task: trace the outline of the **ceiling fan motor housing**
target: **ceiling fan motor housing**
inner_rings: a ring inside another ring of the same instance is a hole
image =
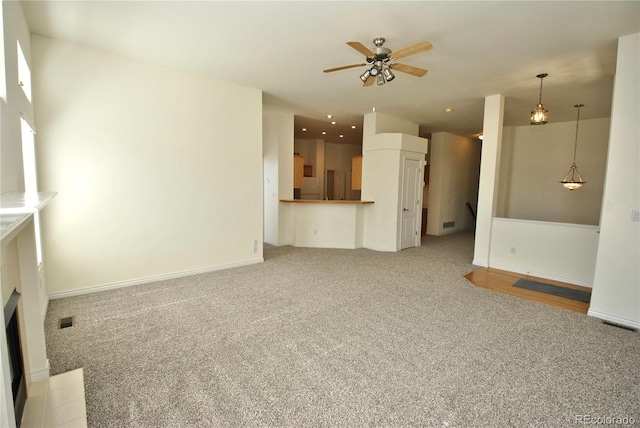
[[[377,47],[376,50],[376,59],[379,60],[383,60],[387,58],[391,54],[391,50],[387,48],[381,47]]]

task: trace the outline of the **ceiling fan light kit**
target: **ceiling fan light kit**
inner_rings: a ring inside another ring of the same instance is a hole
[[[395,75],[392,71],[392,69],[419,77],[426,75],[428,70],[408,65],[395,62],[397,59],[433,49],[431,43],[423,41],[394,52],[382,45],[386,42],[384,37],[376,37],[372,40],[376,47],[374,52],[359,42],[347,42],[347,44],[365,56],[366,63],[343,66],[324,70],[327,73],[346,69],[370,65],[367,70],[358,77],[364,82],[364,86],[370,86],[375,82],[380,86],[395,79]]]

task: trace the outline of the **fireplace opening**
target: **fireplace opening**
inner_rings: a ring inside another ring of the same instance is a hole
[[[17,312],[17,304],[21,294],[14,290],[7,304],[4,309],[5,325],[8,349],[8,356],[15,414],[16,420],[16,427],[20,427],[23,412],[26,401],[26,385],[24,373],[24,369]]]

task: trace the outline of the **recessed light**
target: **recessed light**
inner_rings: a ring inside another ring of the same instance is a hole
[[[351,127],[352,129],[356,129],[356,125],[352,125]]]
[[[455,110],[452,108],[447,108],[446,107],[445,112],[451,112]]]
[[[322,131],[322,135],[326,135],[326,131]]]
[[[330,114],[327,114],[326,117],[330,119],[334,116]]]
[[[302,131],[305,132],[308,130],[306,128],[302,128]]]
[[[336,124],[336,121],[332,121],[331,124],[334,125]]]
[[[342,138],[345,136],[342,134],[340,134],[339,137]]]

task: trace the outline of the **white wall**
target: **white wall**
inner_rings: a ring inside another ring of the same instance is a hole
[[[365,214],[364,247],[379,251],[398,251],[399,247],[397,243],[397,232],[399,220],[399,192],[401,181],[401,154],[399,150],[376,150],[368,151],[365,146],[363,153],[362,182],[361,199],[365,201],[374,201],[374,205],[367,208]]]
[[[348,249],[361,248],[363,244],[363,232],[364,214],[372,205],[349,204],[339,203],[286,203],[291,211],[292,245],[302,247],[333,248],[341,248]]]
[[[357,199],[355,196],[356,192],[351,190],[351,179],[352,157],[362,153],[362,147],[358,145],[348,144],[341,144],[325,143],[325,168],[328,170],[334,170],[336,175],[340,175],[342,180],[336,183],[336,189],[334,189],[334,195],[335,199],[344,199],[348,200]]]
[[[415,159],[419,161],[424,161],[428,147],[428,139],[418,137],[418,126],[406,121],[375,113],[365,115],[363,134],[363,159],[361,200],[376,202],[365,210],[364,247],[380,251],[400,251],[400,233],[402,184],[403,166],[405,159]],[[397,131],[390,133],[376,133],[375,129],[386,128],[394,124],[398,126]],[[421,164],[420,180],[423,180],[424,163]],[[420,213],[418,213],[418,232],[420,229]],[[400,133],[404,130],[415,133],[411,134]],[[376,125],[379,117],[383,126]],[[419,191],[420,199],[423,193]],[[421,198],[418,206],[422,205]]]
[[[324,190],[325,180],[325,141],[321,139],[308,140],[298,139],[294,139],[294,152],[304,156],[304,165],[312,165],[312,176],[318,178],[319,186],[319,196],[322,200],[325,194]]]
[[[636,328],[640,328],[640,222],[632,220],[632,210],[640,210],[640,130],[638,124],[640,113],[639,99],[640,89],[640,33],[619,38],[618,52],[612,108],[611,127],[607,165],[607,173],[602,206],[600,243],[598,248],[592,297],[589,311],[590,315]]]
[[[47,282],[52,296],[63,296],[84,290],[132,284],[145,281],[262,261],[263,215],[262,105],[260,91],[111,54],[98,50],[34,35],[32,39],[33,75],[38,127],[40,187],[57,190],[59,194],[42,215],[44,252],[48,255]]]
[[[0,151],[0,192],[24,192],[24,178],[22,156],[22,143],[20,115],[35,129],[33,108],[18,84],[18,63],[17,42],[19,41],[27,62],[31,64],[31,53],[30,34],[20,2],[1,1],[2,32],[0,53],[3,65],[0,75]],[[40,303],[40,296],[29,296],[33,290],[28,290],[21,300],[20,305],[21,309],[20,324],[27,383],[39,376],[43,379],[49,376]],[[35,257],[35,247],[30,250],[26,246],[29,241],[33,245],[33,223],[30,223],[30,235],[26,238],[22,237],[6,244],[2,249],[2,287],[0,287],[1,303],[5,304],[14,288],[22,292],[22,286],[37,284],[37,277],[27,275],[35,272],[37,276],[37,267],[28,255]],[[5,328],[0,329],[0,426],[15,427],[15,420]],[[21,272],[25,265],[31,261],[30,269]],[[46,290],[35,285],[37,292],[46,292]],[[0,313],[0,323],[4,326],[4,316]]]
[[[363,135],[363,140],[367,139],[376,134],[389,133],[400,133],[413,136],[419,136],[419,125],[404,119],[380,113],[369,113],[364,116]]]
[[[574,148],[576,125],[575,121],[555,123],[549,123],[543,126],[525,126],[506,128],[503,133],[500,180],[499,208],[496,215],[500,217],[555,222],[594,225],[598,225],[599,221],[606,164],[610,118],[601,118],[588,120],[580,120],[576,163],[579,171],[587,183],[580,189],[568,192],[560,183],[572,164]],[[584,106],[582,110],[587,111],[590,106]]]
[[[493,218],[489,261],[491,267],[499,269],[591,287],[593,283],[594,269],[598,244],[598,227],[595,226],[499,218]]]
[[[293,134],[294,119],[293,114],[269,111],[263,114],[263,148],[264,170],[264,241],[273,245],[282,245],[290,242],[289,221],[289,209],[278,201],[281,199],[291,199],[293,195]]]
[[[484,137],[481,150],[481,163],[478,193],[477,214],[475,234],[473,264],[486,267],[489,265],[489,253],[490,249],[492,220],[495,215],[498,204],[498,200],[501,151],[503,132],[504,106],[505,102],[504,95],[500,94],[485,97],[483,127],[483,133]]]
[[[429,206],[427,221],[427,234],[434,235],[440,235],[474,229],[475,220],[466,205],[468,201],[475,212],[477,204],[481,145],[479,141],[442,132],[432,134],[430,159]],[[455,227],[443,229],[443,222],[455,221]]]

